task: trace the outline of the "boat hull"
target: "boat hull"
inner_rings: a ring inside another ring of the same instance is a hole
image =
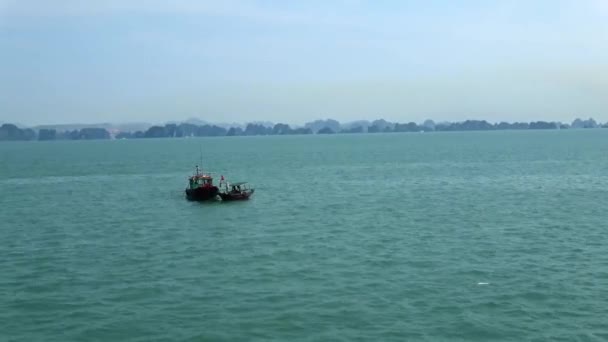
[[[219,189],[215,186],[210,187],[201,187],[194,189],[186,189],[185,191],[187,199],[191,201],[204,201],[215,200],[219,193]]]

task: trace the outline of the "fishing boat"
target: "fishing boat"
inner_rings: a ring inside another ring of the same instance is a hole
[[[189,186],[185,190],[186,196],[188,200],[193,201],[205,201],[217,199],[219,192],[219,188],[213,184],[213,177],[209,174],[202,172],[197,165],[195,174],[189,177]]]
[[[222,179],[220,182],[220,188],[219,195],[222,200],[225,201],[248,200],[253,194],[255,190],[249,186],[247,182],[242,182],[230,183],[226,182],[222,175]]]

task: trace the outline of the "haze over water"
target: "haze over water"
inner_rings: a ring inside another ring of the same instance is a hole
[[[302,340],[429,340],[487,341],[492,340],[561,340],[600,341],[608,338],[608,264],[605,201],[608,190],[608,133],[604,130],[577,131],[529,131],[222,138],[104,141],[0,143],[0,294],[0,340],[21,341]],[[206,168],[233,181],[248,180],[257,188],[251,202],[193,204],[183,198],[186,179],[199,159],[201,145]]]

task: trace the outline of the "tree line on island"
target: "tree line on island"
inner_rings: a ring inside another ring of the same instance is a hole
[[[579,129],[584,128],[608,128],[608,123],[601,125],[591,118],[587,120],[576,119],[570,124],[543,121],[506,123],[508,122],[490,123],[484,120],[468,120],[461,122],[444,122],[436,123],[430,119],[421,124],[413,122],[405,123],[393,123],[382,119],[371,122],[367,121],[359,121],[343,124],[333,119],[319,120],[307,123],[302,127],[293,128],[289,125],[282,123],[273,124],[250,123],[243,127],[238,125],[224,126],[210,124],[172,123],[161,126],[152,126],[146,129],[132,132],[126,131],[110,132],[107,128],[97,127],[87,127],[79,129],[65,130],[50,127],[42,128],[20,128],[13,124],[3,124],[0,128],[0,141],[15,140],[39,140],[43,141],[52,140],[132,139],[147,138],[190,137],[247,136],[272,135],[337,134],[423,132],[515,130]]]

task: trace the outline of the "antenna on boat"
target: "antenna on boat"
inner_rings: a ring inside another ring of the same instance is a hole
[[[199,145],[200,155],[200,159],[201,171],[202,173],[203,166],[203,162],[202,147],[203,146]]]

